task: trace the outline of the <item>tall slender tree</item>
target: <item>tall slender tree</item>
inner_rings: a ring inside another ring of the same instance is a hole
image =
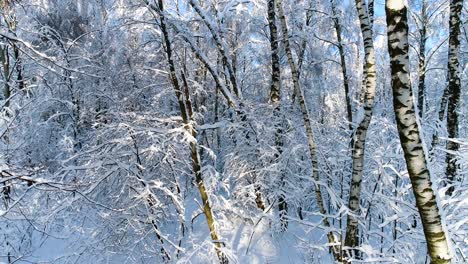
[[[421,9],[421,13],[420,18],[417,22],[419,33],[419,60],[418,83],[418,107],[419,115],[422,119],[424,112],[424,108],[425,86],[426,62],[426,58],[425,51],[426,53],[427,30],[428,21],[427,8],[427,0],[422,0]]]
[[[282,0],[276,0],[276,5],[282,30],[283,43],[291,71],[293,82],[294,93],[299,102],[308,141],[309,152],[312,166],[312,176],[315,183],[315,198],[321,214],[324,215],[323,222],[328,229],[331,226],[329,220],[325,215],[327,214],[324,203],[322,192],[319,184],[320,180],[318,161],[315,142],[309,112],[302,89],[301,89],[299,81],[299,76],[293,56],[289,38],[287,22],[284,14]],[[328,231],[327,236],[331,246],[332,252],[336,260],[340,259],[340,249],[337,243],[335,236],[332,231]]]
[[[407,12],[407,8],[403,0],[386,0],[386,14],[388,41],[392,79],[393,98],[393,102],[397,126],[401,144],[403,150],[408,171],[416,200],[416,204],[422,221],[424,233],[427,241],[428,252],[431,258],[431,263],[450,263],[450,254],[446,236],[442,226],[440,213],[437,204],[435,194],[433,190],[423,145],[421,139],[420,132],[415,111],[409,73],[409,54]]]
[[[372,32],[373,31],[374,19],[374,12],[375,14],[374,7],[374,0],[370,0],[368,1],[368,5],[366,5],[365,0],[363,2],[363,4],[362,9],[366,11],[368,19],[370,31]],[[363,67],[362,77],[361,90],[359,100],[360,105],[364,104],[366,94],[367,80],[368,80],[367,73],[367,66],[364,62]]]
[[[361,0],[356,0],[355,2],[360,22],[360,25],[364,43],[366,76],[365,85],[366,85],[363,109],[364,115],[362,119],[358,121],[359,125],[356,130],[353,140],[352,158],[353,162],[352,169],[352,174],[350,186],[348,206],[351,212],[347,217],[347,224],[345,240],[345,246],[353,248],[358,246],[359,242],[358,235],[358,221],[357,214],[359,213],[360,205],[361,184],[363,175],[365,146],[367,131],[371,121],[376,87],[376,79],[375,56],[371,26],[365,2]]]
[[[369,20],[371,28],[373,28],[374,22],[374,12],[375,14],[374,0],[368,0],[368,8]]]
[[[277,120],[275,132],[275,140],[276,150],[275,159],[278,160],[282,152],[282,141],[281,137],[282,131],[280,119],[281,113],[280,103],[281,99],[280,87],[281,85],[281,71],[280,67],[278,35],[276,21],[275,0],[268,0],[268,22],[270,33],[271,59],[272,68],[271,73],[272,77],[271,81],[270,96],[270,101],[274,108],[274,115]],[[286,218],[288,209],[288,205],[283,193],[282,192],[278,198],[278,206],[282,230],[286,229],[288,223]],[[282,173],[280,171],[281,184],[283,185],[284,181]]]
[[[347,120],[349,124],[349,128],[351,131],[353,127],[352,124],[353,120],[352,111],[351,98],[350,91],[349,78],[346,65],[346,58],[344,50],[344,47],[342,39],[342,30],[338,15],[336,8],[336,4],[334,0],[331,0],[330,3],[331,3],[332,17],[333,23],[337,37],[337,43],[336,45],[338,49],[340,57],[340,63],[342,71],[343,79],[343,85],[345,94],[346,110],[347,116]]]
[[[281,74],[279,54],[279,48],[278,31],[276,23],[275,0],[268,0],[268,21],[270,33],[271,60],[272,67],[271,69],[272,81],[271,79],[270,99],[273,104],[279,104],[280,99],[281,95],[280,96]]]
[[[453,192],[454,188],[453,184],[457,174],[456,153],[459,149],[459,143],[453,140],[459,138],[459,119],[461,87],[459,68],[459,60],[460,42],[459,38],[460,34],[461,12],[463,5],[463,0],[450,0],[449,40],[448,65],[448,93],[447,126],[448,135],[450,139],[446,144],[447,152],[446,161],[447,165],[446,172],[448,184],[451,184],[447,192],[450,196]]]

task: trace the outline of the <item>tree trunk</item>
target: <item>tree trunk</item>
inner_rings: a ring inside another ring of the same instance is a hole
[[[224,246],[218,241],[219,239],[216,230],[214,217],[206,188],[203,181],[201,173],[201,166],[200,157],[196,141],[190,141],[190,149],[193,171],[198,188],[202,201],[203,208],[212,240],[213,240],[220,263],[228,263],[226,256],[222,253],[221,248]],[[176,75],[175,64],[172,58],[172,51],[165,19],[164,12],[163,0],[158,0],[158,12],[160,16],[160,25],[162,33],[168,61],[170,78],[178,101],[182,119],[186,130],[194,137],[196,137],[196,130],[193,128],[189,114],[193,110],[191,109],[187,110],[186,106],[183,99],[183,94]]]
[[[449,42],[448,65],[448,91],[449,89],[448,98],[447,121],[448,138],[453,139],[457,139],[459,136],[458,120],[460,107],[460,89],[459,62],[458,56],[460,49],[460,39],[459,41],[461,19],[460,18],[463,5],[463,0],[451,0],[450,3]],[[447,166],[446,170],[447,182],[450,186],[447,192],[450,196],[453,193],[454,187],[453,185],[457,174],[456,153],[459,149],[459,143],[449,140],[446,146],[448,152],[446,158]]]
[[[369,0],[368,3],[369,22],[370,24],[371,30],[372,30],[374,22],[374,0]]]
[[[361,91],[359,99],[359,102],[360,106],[364,104],[366,91],[367,84],[366,83],[368,78],[367,75],[367,66],[364,62],[363,67],[362,82],[361,87]],[[371,32],[373,31],[374,15],[374,0],[369,0],[369,2],[367,8],[366,7],[365,0],[364,0],[362,8],[364,9],[362,10],[368,10],[367,17],[368,17],[369,27]],[[359,11],[358,14],[359,16]]]
[[[10,59],[8,50],[8,46],[4,45],[3,44],[0,48],[0,61],[2,65],[3,70],[4,84],[4,93],[3,91],[5,103],[3,107],[9,107],[10,104],[11,88],[9,81],[10,81]],[[9,112],[9,110],[7,110],[7,115]]]
[[[317,183],[320,181],[318,163],[314,137],[308,111],[303,92],[300,88],[298,73],[293,57],[290,45],[287,25],[282,6],[282,0],[276,0],[276,4],[278,11],[279,18],[281,23],[283,37],[283,41],[292,75],[293,81],[294,93],[298,99],[302,114],[307,137],[312,167],[312,176],[315,182],[315,192],[316,200],[320,213],[324,216],[323,223],[327,228],[331,226],[326,215],[327,213],[325,209],[323,198],[320,187]],[[333,233],[330,230],[327,235],[329,242],[331,245],[334,257],[338,260],[340,259],[340,248]]]
[[[364,117],[360,122],[353,139],[352,160],[353,160],[351,181],[350,186],[350,193],[348,207],[352,214],[348,214],[345,241],[345,246],[350,247],[356,247],[359,245],[358,232],[358,220],[356,216],[359,212],[360,206],[360,201],[361,185],[363,174],[365,143],[368,128],[372,118],[372,111],[374,103],[376,84],[375,56],[373,42],[372,31],[368,16],[366,9],[365,1],[360,0],[356,0],[356,6],[359,17],[364,44],[366,77],[365,83],[366,87],[364,99]]]
[[[276,21],[275,0],[268,0],[268,19],[270,34],[271,57],[272,69],[272,77],[270,93],[270,100],[274,108],[274,116],[276,120],[275,124],[276,128],[275,133],[275,141],[276,149],[275,160],[278,160],[282,152],[282,132],[280,119],[281,113],[280,105],[281,97],[280,89],[281,81],[281,74],[278,43],[278,35]],[[284,194],[280,194],[278,201],[278,207],[280,215],[280,219],[282,230],[287,229],[288,222],[286,218],[288,207]],[[281,185],[284,186],[283,181],[281,181]]]
[[[281,82],[280,64],[278,42],[278,35],[276,23],[275,4],[275,0],[268,0],[268,20],[270,32],[271,59],[272,65],[272,80],[270,92],[270,99],[273,104],[279,103],[280,99],[280,80]]]
[[[341,66],[343,77],[343,82],[345,94],[346,108],[347,114],[347,118],[349,125],[349,129],[351,130],[353,129],[352,120],[352,111],[350,94],[349,89],[349,77],[347,71],[346,65],[346,61],[342,39],[342,32],[338,17],[334,0],[331,0],[332,18],[335,29],[337,36],[337,45],[340,57]]]
[[[407,9],[403,0],[386,0],[386,7],[388,44],[391,66],[394,110],[401,144],[403,149],[407,167],[416,200],[416,204],[422,221],[424,233],[427,241],[428,252],[431,258],[431,263],[450,263],[450,253],[448,247],[447,240],[442,225],[438,207],[430,178],[430,173],[427,166],[426,158],[421,139],[413,102],[412,90],[410,85],[408,49],[409,51],[408,36]]]
[[[427,27],[427,0],[422,0],[421,17],[421,26],[419,30],[420,37],[419,42],[419,72],[418,79],[419,77],[418,84],[418,106],[419,116],[422,118],[424,115],[424,107],[425,85],[426,59],[425,54]]]

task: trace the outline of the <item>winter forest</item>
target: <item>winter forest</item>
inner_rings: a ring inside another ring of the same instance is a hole
[[[468,263],[468,49],[468,6],[459,0],[55,0],[0,0],[0,263],[240,263],[344,263]]]

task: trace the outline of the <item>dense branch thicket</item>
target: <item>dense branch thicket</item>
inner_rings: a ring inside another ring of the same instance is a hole
[[[468,173],[467,10],[460,0],[377,1],[285,0],[0,0],[0,263],[428,263],[467,263]]]

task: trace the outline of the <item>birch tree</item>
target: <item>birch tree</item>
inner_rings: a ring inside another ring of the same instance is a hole
[[[363,116],[359,123],[353,138],[352,158],[353,162],[348,205],[350,212],[347,217],[347,222],[345,242],[345,246],[353,248],[358,246],[359,242],[358,235],[358,217],[360,205],[361,184],[363,175],[365,146],[367,131],[371,121],[376,87],[375,51],[373,43],[372,30],[365,2],[366,1],[356,0],[355,2],[359,18],[362,35],[364,43],[364,50],[365,52],[364,63],[366,70],[366,78],[365,83],[366,87],[364,99],[363,112]]]
[[[374,0],[369,0],[367,5],[366,6],[366,1],[363,1],[362,9],[367,12],[367,19],[369,24],[369,28],[371,33],[373,32],[374,20]],[[362,77],[361,92],[360,90],[359,104],[360,106],[364,104],[366,99],[365,99],[367,87],[367,82],[368,78],[367,73],[367,66],[364,62],[363,66]],[[358,12],[358,16],[361,18],[360,14]],[[363,41],[365,41],[364,37],[363,35]]]
[[[431,258],[431,263],[450,263],[450,253],[446,236],[441,222],[441,218],[437,204],[435,195],[432,185],[430,172],[427,165],[426,156],[421,139],[419,126],[417,120],[410,81],[409,70],[407,8],[403,0],[386,0],[386,14],[388,41],[392,79],[393,101],[395,114],[401,145],[403,149],[406,163],[412,185],[417,207],[423,224],[423,228],[427,243],[428,253]]]
[[[450,196],[453,192],[454,188],[453,184],[456,178],[457,173],[456,154],[459,149],[459,145],[456,141],[459,136],[459,118],[460,104],[461,88],[459,62],[460,43],[460,39],[461,11],[463,7],[463,0],[450,0],[449,40],[448,65],[448,92],[447,125],[448,137],[450,138],[447,142],[447,155],[446,157],[447,167],[446,171],[448,184],[451,185],[447,192]]]
[[[276,23],[275,0],[268,0],[268,24],[270,32],[271,61],[271,78],[270,101],[274,108],[274,115],[277,119],[277,126],[275,138],[276,152],[275,158],[278,159],[282,152],[282,147],[281,134],[282,132],[280,119],[281,111],[280,105],[281,99],[281,73],[279,55],[279,43],[277,27]],[[288,207],[287,202],[283,194],[280,194],[278,201],[278,207],[280,214],[280,219],[283,230],[287,228],[287,215]],[[284,182],[282,178],[281,184]],[[280,177],[283,178],[282,174]]]
[[[349,78],[347,70],[346,61],[343,42],[342,37],[342,30],[338,15],[336,8],[336,4],[334,0],[331,0],[330,3],[331,3],[332,17],[333,23],[335,30],[337,38],[337,47],[339,52],[340,58],[340,63],[342,71],[343,79],[343,85],[345,94],[346,108],[347,116],[347,120],[349,124],[349,129],[352,130],[352,124],[353,120],[352,111],[351,98],[350,91]],[[373,1],[369,2],[369,7],[372,3],[373,6]]]
[[[275,0],[268,0],[268,22],[270,33],[271,58],[271,78],[270,99],[272,103],[276,106],[278,106],[281,98],[280,88],[281,82],[281,74],[279,54],[279,42],[276,21]]]
[[[421,7],[421,13],[418,25],[419,31],[419,61],[418,84],[418,98],[417,102],[419,114],[421,118],[424,116],[424,107],[425,85],[426,63],[426,54],[425,56],[426,51],[427,31],[428,20],[427,9],[427,0],[423,0]]]

